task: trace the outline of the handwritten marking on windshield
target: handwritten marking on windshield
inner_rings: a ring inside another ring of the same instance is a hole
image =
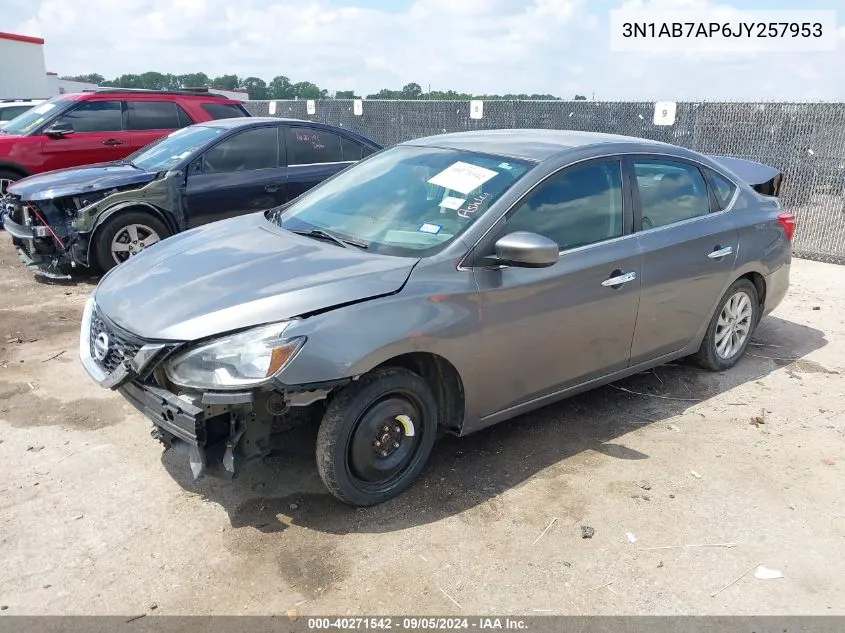
[[[463,218],[467,219],[475,213],[476,213],[485,200],[490,197],[490,192],[482,192],[476,196],[470,204],[465,208],[459,209],[456,214]]]

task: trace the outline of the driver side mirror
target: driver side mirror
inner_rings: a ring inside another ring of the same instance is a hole
[[[71,134],[74,132],[72,124],[65,121],[60,121],[52,124],[44,131],[45,135],[51,138],[62,138]]]
[[[516,231],[501,237],[495,244],[495,256],[497,263],[516,267],[535,268],[540,268],[552,266],[558,261],[560,248],[557,243],[546,237],[532,232]]]

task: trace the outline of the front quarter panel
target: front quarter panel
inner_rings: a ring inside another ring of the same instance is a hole
[[[304,385],[358,376],[391,359],[407,353],[426,352],[438,355],[451,363],[457,371],[463,384],[465,399],[465,419],[476,413],[473,403],[480,390],[473,381],[479,338],[478,289],[471,271],[457,271],[457,259],[445,258],[438,261],[424,260],[414,269],[406,285],[396,294],[346,306],[296,321],[285,331],[288,336],[305,335],[308,340],[292,362],[280,375],[280,381],[287,385]]]

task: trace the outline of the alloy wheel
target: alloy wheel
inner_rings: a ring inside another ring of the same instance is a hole
[[[155,230],[148,226],[143,224],[129,224],[118,231],[112,240],[111,245],[111,253],[115,262],[119,264],[125,261],[129,258],[139,253],[153,244],[159,242],[161,238]]]
[[[715,347],[717,355],[726,360],[734,357],[743,347],[751,331],[753,314],[753,308],[751,299],[746,292],[740,290],[734,294],[725,302],[718,319],[715,334]]]

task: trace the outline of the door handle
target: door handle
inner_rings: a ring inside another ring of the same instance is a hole
[[[122,145],[123,141],[116,139],[107,139],[103,141],[102,140],[102,144],[108,146],[113,146]]]
[[[602,286],[607,287],[611,287],[620,286],[636,279],[636,272],[629,272],[627,273],[621,274],[607,279],[601,283]]]
[[[270,193],[274,193],[278,191],[281,187],[281,185],[277,184],[268,184],[264,187],[265,191],[266,191]]]
[[[728,255],[732,254],[733,248],[729,246],[724,248],[718,248],[707,255],[710,259],[720,259]]]

